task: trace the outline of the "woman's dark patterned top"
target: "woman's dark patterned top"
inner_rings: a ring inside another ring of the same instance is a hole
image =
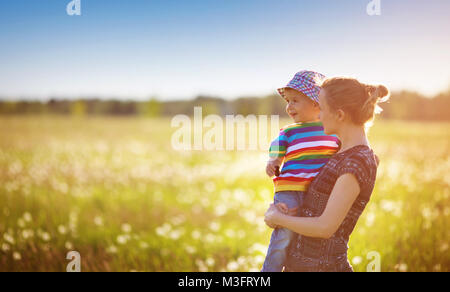
[[[359,184],[361,191],[336,233],[330,239],[313,238],[299,235],[293,240],[289,250],[286,262],[286,271],[353,271],[352,266],[348,263],[347,254],[349,237],[353,230],[359,218],[370,199],[375,184],[377,168],[379,161],[377,157],[369,147],[364,145],[360,145],[334,155],[322,169],[319,175],[315,178],[305,196],[305,201],[301,213],[301,217],[320,217],[325,209],[331,193],[338,178],[343,175],[349,173],[354,175]]]

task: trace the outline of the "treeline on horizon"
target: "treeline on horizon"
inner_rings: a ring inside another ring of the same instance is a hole
[[[173,101],[160,101],[155,98],[145,101],[123,101],[119,100],[87,99],[72,100],[64,99],[52,99],[46,102],[38,101],[9,101],[0,99],[0,115],[54,114],[78,116],[94,116],[99,115],[122,116],[169,117],[181,114],[193,115],[194,107],[202,107],[203,115],[217,114],[222,116],[229,115],[276,115],[287,116],[285,112],[285,101],[278,95],[273,94],[265,97],[246,97],[230,100],[206,96],[199,96],[193,100]],[[389,101],[380,105],[383,109],[382,118],[389,119],[429,121],[450,121],[450,90],[432,98],[428,98],[414,92],[405,91],[393,93]]]

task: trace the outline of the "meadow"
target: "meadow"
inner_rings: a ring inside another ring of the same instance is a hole
[[[0,121],[0,271],[66,271],[66,253],[77,250],[81,256],[81,271],[258,271],[262,266],[271,231],[264,223],[263,216],[272,199],[272,182],[264,173],[267,156],[266,151],[176,151],[172,149],[170,119],[96,117],[74,118],[59,116],[1,116]],[[350,240],[349,259],[356,271],[366,271],[369,252],[376,251],[381,255],[381,271],[450,271],[449,233],[450,217],[450,124],[390,121],[378,120],[370,132],[371,144],[381,161],[375,191]]]

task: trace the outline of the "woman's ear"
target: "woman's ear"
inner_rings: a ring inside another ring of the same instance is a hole
[[[337,119],[340,123],[341,122],[345,121],[346,115],[344,111],[340,109],[337,112]]]

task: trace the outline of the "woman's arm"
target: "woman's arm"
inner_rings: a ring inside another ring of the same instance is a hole
[[[344,174],[338,178],[330,196],[329,200],[323,214],[319,217],[294,217],[281,213],[276,206],[272,205],[266,213],[265,220],[268,225],[275,225],[289,229],[299,234],[310,237],[323,238],[328,239],[335,233],[343,221],[360,192],[359,184],[353,174]]]

